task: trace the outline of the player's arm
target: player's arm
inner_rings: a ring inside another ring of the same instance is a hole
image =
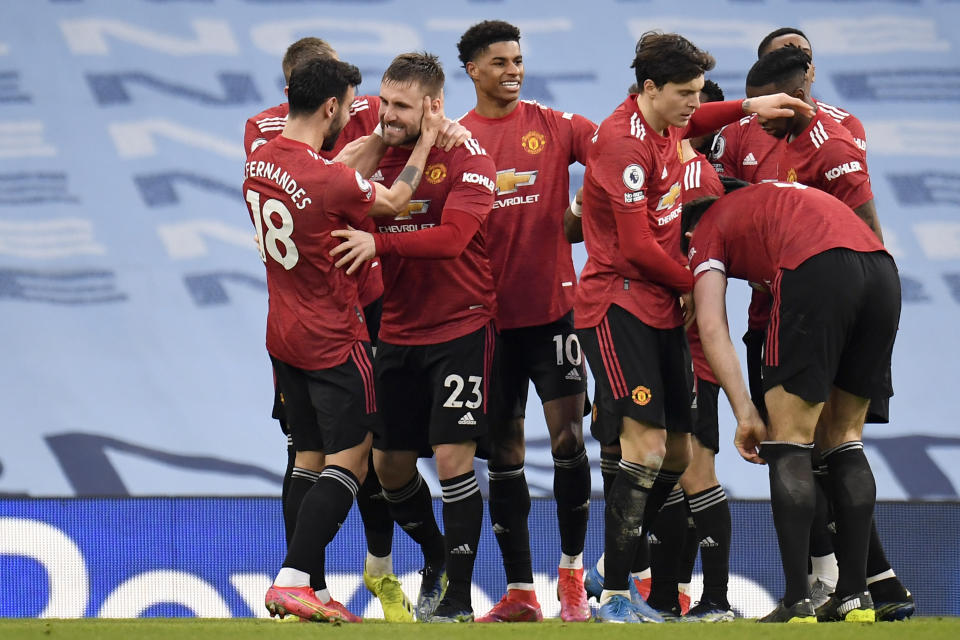
[[[371,183],[376,191],[375,202],[368,212],[367,216],[397,216],[409,203],[410,199],[419,185],[426,160],[433,145],[442,122],[442,113],[438,103],[434,103],[429,96],[424,96],[424,108],[421,126],[421,134],[404,168],[389,189],[380,183]]]
[[[583,188],[578,189],[574,198],[564,213],[563,220],[563,224],[564,234],[568,242],[572,244],[583,242],[582,217]]]
[[[725,301],[727,281],[724,273],[712,269],[700,274],[694,288],[694,298],[697,311],[697,321],[700,338],[704,353],[713,372],[724,390],[738,423],[735,439],[736,446],[742,457],[751,462],[763,463],[757,451],[760,444],[766,437],[766,428],[751,398],[741,370],[739,360],[729,333]]]
[[[707,103],[702,105],[693,115],[683,137],[696,137],[710,133],[746,115],[755,113],[768,120],[783,117],[791,117],[798,111],[811,117],[816,113],[812,106],[801,100],[783,93],[776,93],[748,99]]]
[[[690,292],[694,286],[690,271],[667,254],[653,236],[646,215],[645,208],[640,211],[625,213],[614,210],[618,237],[622,255],[647,278],[652,281],[670,288],[681,294]]]
[[[346,144],[333,160],[355,169],[363,178],[368,178],[375,172],[388,148],[376,130],[372,134],[360,137]]]
[[[881,225],[880,225],[874,199],[872,198],[854,209],[855,213],[872,229],[882,244],[883,242],[883,237]]]

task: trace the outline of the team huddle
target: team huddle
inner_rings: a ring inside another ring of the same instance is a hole
[[[319,38],[303,38],[289,47],[282,61],[288,100],[247,120],[244,194],[267,275],[269,298],[266,343],[275,376],[275,414],[289,439],[283,494],[287,555],[264,601],[270,614],[319,621],[362,621],[331,596],[324,579],[324,553],[356,499],[367,542],[363,580],[392,622],[534,622],[543,618],[534,588],[528,521],[530,498],[524,471],[524,419],[530,381],[540,398],[550,437],[560,544],[556,591],[562,620],[621,623],[730,621],[736,616],[727,596],[731,516],[713,461],[719,449],[718,398],[722,387],[737,419],[735,445],[744,459],[769,466],[772,507],[787,588],[777,607],[761,622],[874,621],[912,616],[914,602],[887,562],[872,519],[876,487],[860,441],[864,421],[886,422],[892,352],[900,311],[900,287],[895,262],[885,250],[867,171],[865,134],[856,117],[811,98],[814,70],[809,41],[798,29],[782,28],[763,39],[742,100],[725,101],[718,86],[704,78],[716,61],[680,35],[646,32],[634,50],[635,88],[600,126],[581,116],[519,99],[525,72],[518,28],[504,21],[484,21],[469,28],[458,42],[459,60],[476,88],[476,107],[455,122],[443,115],[444,71],[435,55],[402,53],[384,71],[378,95],[355,96],[361,73]],[[473,464],[477,457],[488,462],[490,520],[507,574],[505,595],[476,619],[471,602],[471,585],[484,508]],[[591,413],[591,435],[600,443],[605,502],[603,554],[595,564],[583,564],[592,479],[581,427]],[[746,381],[727,327],[726,284],[730,277],[748,280],[755,289],[747,336]],[[413,602],[404,593],[391,563],[394,522],[421,547],[422,584]],[[433,456],[442,493],[442,534],[416,461]],[[692,605],[688,585],[698,550],[703,570],[704,594]],[[570,201],[569,166],[586,165],[583,188]],[[578,280],[570,246],[582,240],[589,256]],[[597,387],[587,399],[587,362]]]

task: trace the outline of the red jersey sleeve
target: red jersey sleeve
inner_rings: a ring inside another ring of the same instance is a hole
[[[684,138],[696,137],[714,132],[722,127],[743,117],[743,99],[728,101],[706,103],[695,111],[683,135]]]
[[[332,180],[324,192],[324,209],[329,213],[345,219],[350,224],[356,227],[367,224],[367,214],[376,199],[376,193],[372,185],[353,169],[339,163],[335,163],[330,167],[338,171],[337,180]]]
[[[267,140],[261,136],[259,128],[253,118],[250,118],[246,121],[244,135],[244,149],[245,153],[248,158],[256,148],[267,142]]]
[[[562,115],[565,122],[568,115],[572,115],[569,119],[571,131],[571,154],[570,163],[575,161],[586,166],[587,156],[592,145],[592,141],[597,131],[597,125],[588,119],[577,114],[566,114]]]
[[[602,163],[597,163],[595,177],[606,197],[614,215],[621,252],[626,259],[635,266],[649,279],[677,291],[685,292],[693,288],[689,271],[666,253],[656,240],[650,227],[646,192],[650,173],[656,165],[651,157],[647,145],[636,145],[632,137],[622,137],[608,146]]]
[[[874,198],[862,152],[854,145],[842,140],[831,138],[825,142],[819,151],[821,156],[819,181],[821,188],[854,209]]]

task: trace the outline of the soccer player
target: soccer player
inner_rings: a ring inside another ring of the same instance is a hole
[[[692,320],[692,278],[680,249],[679,222],[682,186],[681,139],[713,131],[743,114],[758,111],[769,117],[791,114],[790,109],[811,110],[804,102],[781,95],[705,105],[698,112],[704,72],[712,68],[715,60],[679,35],[650,32],[640,37],[633,65],[640,93],[629,97],[601,125],[588,155],[583,194],[583,231],[589,258],[581,274],[575,305],[576,328],[596,381],[599,408],[615,419],[605,421],[610,433],[599,434],[601,445],[620,441],[622,458],[606,504],[605,525],[604,586],[598,620],[635,623],[662,619],[639,598],[632,603],[628,583],[630,565],[644,522],[652,520],[687,465],[689,453],[690,409],[689,360],[683,329],[684,319]]]
[[[412,607],[403,592],[399,580],[393,571],[392,555],[393,525],[376,473],[370,471],[357,496],[357,503],[363,524],[368,549],[364,564],[364,585],[379,599],[386,621],[397,622],[413,621]],[[377,130],[379,123],[379,96],[363,95],[356,97],[350,108],[350,118],[330,150],[320,150],[318,154],[327,159],[341,159],[357,169],[365,177],[369,177],[387,148]],[[288,463],[284,477],[282,499],[286,537],[289,545],[302,497],[316,479],[323,466],[322,455],[307,468],[294,468],[295,449],[285,427],[281,395],[275,386],[274,418],[278,419],[288,439]],[[375,352],[378,338],[383,290],[379,262],[371,260],[357,274],[361,305],[371,342]],[[288,103],[283,102],[248,119],[245,127],[244,147],[248,156],[257,148],[280,134],[287,121]],[[291,44],[286,51],[282,61],[283,74],[288,83],[293,68],[302,63],[317,58],[337,58],[337,53],[325,40],[313,37],[305,37]],[[437,145],[447,149],[463,142],[470,135],[462,126],[448,119],[437,138]],[[362,228],[373,230],[373,224],[364,219]],[[323,575],[322,570],[312,572],[319,580]],[[326,587],[323,583],[313,585],[318,591]],[[356,150],[348,155],[348,144]],[[356,146],[363,140],[364,147]]]
[[[832,115],[822,107],[817,106],[817,112],[812,118],[802,115],[772,120],[756,119],[762,129],[778,141],[775,164],[777,180],[794,181],[826,191],[852,208],[871,228],[882,242],[882,231],[877,215],[864,152],[845,127],[835,121]],[[814,105],[810,92],[812,62],[806,51],[788,44],[765,55],[753,65],[747,77],[747,95],[762,95],[775,88]],[[913,609],[912,597],[896,577],[887,561],[875,527],[872,527],[868,581],[879,605],[878,610],[880,619],[896,619],[909,616]],[[815,605],[823,604],[836,582],[836,568],[831,537],[827,524],[829,506],[825,495],[818,493],[818,513],[812,533],[811,546],[814,588],[811,595]],[[881,396],[871,399],[867,422],[888,422],[889,397]],[[767,315],[754,303],[751,316],[765,326]],[[815,458],[818,481],[826,471],[821,461]]]
[[[697,319],[704,351],[729,400],[738,423],[735,444],[745,460],[769,465],[772,509],[787,587],[778,607],[761,622],[815,622],[820,619],[871,622],[876,618],[866,580],[867,547],[875,498],[875,481],[863,451],[861,436],[870,396],[892,393],[889,366],[900,313],[900,285],[896,265],[874,233],[851,209],[829,194],[797,183],[778,182],[747,186],[721,198],[705,198],[683,206],[683,229],[693,231],[688,255],[695,279]],[[766,336],[763,380],[769,423],[765,425],[750,398],[730,337],[726,319],[725,294],[727,279],[733,277],[766,284],[775,302]],[[836,506],[839,577],[834,594],[816,612],[809,598],[807,575],[808,542],[815,497],[811,457],[814,441],[822,449]]]
[[[344,521],[366,472],[373,431],[377,431],[376,398],[373,391],[372,352],[360,306],[357,281],[334,267],[329,252],[337,243],[330,235],[331,230],[361,223],[366,215],[393,214],[406,209],[442,120],[434,108],[424,114],[424,133],[408,164],[390,189],[368,182],[353,169],[322,158],[317,151],[331,150],[349,119],[355,88],[362,79],[355,66],[328,57],[313,59],[294,68],[289,79],[289,116],[280,136],[254,150],[245,166],[244,194],[258,238],[260,254],[266,266],[269,301],[266,344],[285,403],[284,408],[296,451],[295,468],[305,468],[324,456],[323,469],[303,497],[285,561],[264,601],[271,615],[292,613],[306,620],[360,621],[322,589],[320,593],[311,588],[311,573],[322,570],[320,555]]]
[[[517,27],[504,21],[483,21],[467,29],[458,43],[459,57],[476,90],[477,106],[459,120],[484,147],[497,165],[497,195],[487,225],[488,249],[496,280],[498,319],[502,347],[493,386],[493,413],[490,426],[489,489],[490,518],[504,561],[508,593],[478,622],[537,621],[543,619],[534,589],[528,526],[530,498],[524,471],[524,420],[529,384],[532,379],[543,406],[554,462],[554,485],[561,546],[558,587],[561,620],[586,622],[591,616],[583,585],[583,553],[590,497],[590,472],[582,434],[586,373],[573,323],[573,305],[576,281],[570,245],[564,237],[561,219],[569,201],[569,165],[575,161],[584,163],[596,125],[580,115],[562,112],[519,98],[525,72]]]
[[[486,435],[488,406],[496,337],[493,321],[496,313],[494,281],[486,248],[485,223],[493,205],[496,182],[496,165],[474,138],[449,152],[434,148],[428,159],[425,178],[414,195],[409,209],[393,219],[379,222],[376,234],[355,230],[333,232],[345,240],[334,252],[341,257],[337,263],[351,273],[359,262],[379,256],[383,264],[385,294],[380,339],[375,365],[378,395],[386,430],[374,443],[374,462],[395,521],[420,543],[425,558],[424,578],[417,606],[418,619],[434,622],[467,622],[473,620],[470,589],[483,512],[482,499],[473,468],[477,439]],[[387,181],[402,169],[419,137],[423,95],[441,96],[445,73],[434,55],[409,53],[396,57],[384,74],[380,89],[383,141],[390,147],[378,169]],[[442,491],[444,534],[441,538],[433,513],[429,490],[417,470],[417,456],[434,454]]]

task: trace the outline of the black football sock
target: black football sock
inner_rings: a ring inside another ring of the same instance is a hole
[[[443,535],[441,534],[434,515],[430,491],[419,472],[416,472],[411,481],[403,487],[394,491],[383,489],[383,495],[388,505],[389,511],[394,520],[412,539],[420,545],[426,565],[433,567],[443,567],[445,553]]]
[[[830,489],[828,468],[821,456],[815,456],[820,459],[815,461],[813,469],[816,492],[816,499],[813,525],[811,526],[810,553],[811,557],[823,557],[834,553],[833,536],[831,529],[834,525],[830,500],[828,496]]]
[[[680,556],[684,544],[687,527],[687,511],[682,489],[676,488],[669,495],[651,527],[650,549],[651,569],[651,589],[647,602],[656,609],[665,611],[679,608],[678,593],[678,576]]]
[[[703,577],[703,596],[718,604],[729,606],[727,593],[728,583],[729,559],[731,540],[731,517],[728,503],[722,487],[718,485],[687,497],[691,512],[696,525]]]
[[[394,521],[390,514],[389,507],[382,494],[382,488],[374,469],[371,452],[371,457],[368,463],[368,470],[366,478],[357,495],[357,505],[363,524],[367,545],[368,552],[373,556],[383,558],[391,554],[394,529]]]
[[[644,526],[643,535],[631,566],[631,572],[637,573],[650,567],[650,546],[647,534],[658,516],[660,511],[683,472],[667,470],[661,468],[652,487],[647,500],[643,518]]]
[[[699,548],[698,544],[700,539],[697,536],[696,524],[689,507],[688,502],[686,508],[687,528],[683,545],[680,552],[677,577],[681,586],[685,584],[689,585],[692,580],[693,570]]]
[[[292,480],[292,473],[295,466],[296,450],[293,444],[292,436],[287,435],[287,463],[284,474],[282,485],[281,503],[283,519],[284,519],[285,538],[288,548],[291,541],[290,537],[295,526],[295,510],[293,513],[294,517],[293,521],[288,522],[287,504],[290,484]]]
[[[561,458],[554,455],[554,493],[557,506],[557,514],[562,553],[569,556],[577,556],[583,552],[589,512],[589,502],[591,491],[591,479],[589,463],[585,449],[581,449],[569,457]]]
[[[789,607],[809,595],[807,572],[809,546],[809,534],[815,506],[815,492],[811,461],[812,444],[802,444],[768,441],[761,444],[760,456],[768,462],[772,513],[779,545],[786,586],[783,599],[784,606]]]
[[[448,586],[445,598],[470,608],[473,570],[481,532],[483,509],[482,498],[474,471],[440,481],[443,503],[444,538],[446,543]]]
[[[881,602],[904,602],[908,596],[908,592],[897,576],[887,560],[876,526],[875,517],[872,521],[867,562],[867,583],[875,604]]]
[[[603,488],[604,500],[608,499],[611,487],[617,476],[619,468],[620,455],[608,453],[602,450],[600,464],[603,483]]]
[[[325,588],[323,569],[323,555],[325,548],[334,537],[342,525],[348,514],[358,489],[357,478],[348,470],[339,466],[329,465],[321,472],[318,479],[303,498],[297,520],[297,524],[290,548],[282,566],[289,567],[310,573],[311,586],[315,591]]]
[[[507,584],[524,583],[533,585],[533,579],[528,524],[528,519],[531,503],[523,465],[496,466],[488,463],[489,490],[488,503],[491,525],[503,558]]]
[[[866,591],[867,557],[876,493],[875,480],[863,450],[862,442],[855,441],[846,443],[824,452],[824,457],[829,469],[829,476],[833,502],[836,506],[835,515],[837,531],[836,552],[839,569],[839,574],[835,592],[839,598]]]
[[[299,513],[305,497],[319,478],[320,472],[295,467],[291,472],[291,479],[284,508],[284,520],[288,542],[288,554],[298,522]],[[317,564],[301,570],[311,574],[311,587],[315,590],[320,590],[326,587],[324,579],[325,557],[325,552],[322,546],[314,558]]]
[[[648,497],[657,475],[657,471],[638,463],[621,460],[619,471],[605,506],[604,557],[604,590],[617,591],[624,591],[628,590],[629,568],[635,555],[643,524],[644,512]]]

